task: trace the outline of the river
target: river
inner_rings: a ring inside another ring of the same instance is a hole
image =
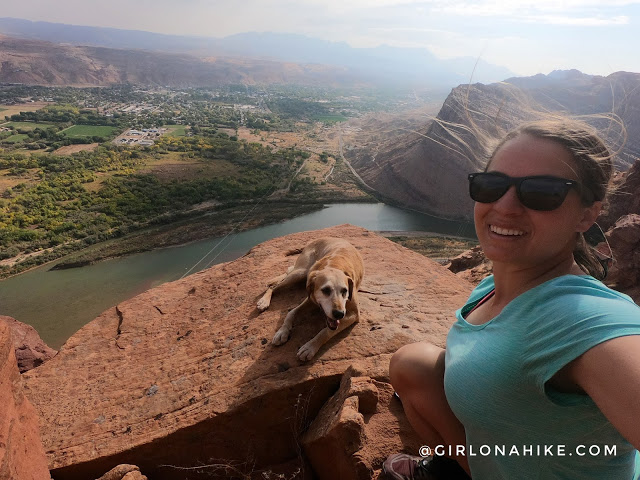
[[[57,349],[77,330],[107,309],[148,289],[198,271],[212,265],[236,259],[258,244],[270,239],[296,232],[319,229],[346,223],[360,226],[373,231],[421,231],[468,237],[475,237],[472,225],[442,219],[381,204],[333,204],[321,210],[279,223],[219,238],[213,238],[180,246],[156,250],[105,261],[81,268],[50,271],[52,263],[0,282],[0,314],[11,316],[36,328],[42,339],[51,347]]]

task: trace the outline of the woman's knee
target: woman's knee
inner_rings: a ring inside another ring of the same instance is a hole
[[[397,391],[409,387],[417,386],[422,387],[428,387],[434,382],[442,382],[444,371],[444,358],[445,350],[427,342],[419,342],[401,347],[392,357],[390,362],[389,371],[391,383]]]

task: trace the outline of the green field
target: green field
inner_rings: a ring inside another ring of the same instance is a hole
[[[26,140],[29,138],[28,135],[24,134],[15,134],[10,136],[3,140],[4,142],[13,143],[21,142]]]
[[[53,126],[53,124],[49,123],[24,122],[9,122],[1,125],[4,127],[14,126],[16,129],[33,130],[36,128],[46,129],[47,128]]]
[[[328,124],[332,124],[346,121],[349,119],[348,118],[342,115],[317,115],[312,118],[316,121],[319,121]]]
[[[186,132],[187,126],[185,125],[166,125],[163,127],[168,129],[167,135],[172,136],[180,137],[181,136],[186,136]]]
[[[62,131],[61,133],[69,137],[81,137],[102,136],[107,137],[112,135],[114,131],[119,130],[115,127],[107,126],[79,125],[75,125]]]

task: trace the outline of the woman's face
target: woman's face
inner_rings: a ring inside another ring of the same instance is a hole
[[[578,192],[572,187],[560,208],[550,211],[539,211],[528,209],[521,204],[517,196],[515,186],[511,186],[501,198],[492,203],[475,203],[474,214],[476,233],[486,256],[495,263],[501,262],[525,268],[551,266],[571,258],[577,237],[576,233],[586,231],[595,220],[600,209],[600,202],[586,208],[581,202]],[[562,146],[550,140],[523,134],[505,143],[495,154],[487,170],[500,172],[513,177],[548,175],[574,180],[578,180],[575,162],[569,152]]]

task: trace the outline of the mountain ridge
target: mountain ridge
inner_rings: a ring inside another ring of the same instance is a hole
[[[379,140],[351,148],[346,154],[352,165],[367,184],[387,198],[404,206],[451,218],[472,219],[472,204],[466,189],[466,174],[483,169],[474,152],[483,151],[470,129],[450,127],[457,125],[470,126],[470,116],[478,126],[509,131],[524,122],[533,120],[541,112],[556,112],[569,116],[583,116],[599,130],[616,155],[616,169],[625,171],[640,157],[640,73],[616,72],[606,77],[592,76],[569,70],[545,75],[521,78],[488,85],[478,84],[458,86],[450,92],[435,120],[423,122],[409,133],[393,124],[378,124],[372,138]],[[626,143],[620,128],[614,128],[608,136],[608,119],[597,115],[607,112],[618,118],[626,131]],[[452,132],[460,137],[456,140],[451,136]],[[392,132],[385,137],[381,132]]]
[[[266,83],[293,83],[313,85],[327,85],[356,84],[367,81],[341,67],[307,65],[256,59],[251,60],[225,57],[199,58],[191,55],[85,46],[62,45],[38,40],[20,39],[0,35],[0,83],[13,83],[55,86],[100,86],[125,83],[179,87],[209,87],[235,83],[253,84]]]
[[[426,49],[393,47],[385,45],[369,48],[352,48],[345,42],[332,42],[296,34],[261,32],[248,32],[231,35],[223,38],[171,35],[133,30],[124,30],[112,28],[69,25],[9,18],[0,18],[0,32],[10,36],[59,43],[68,43],[78,46],[95,46],[111,48],[138,49],[171,53],[186,53],[196,56],[237,56],[284,62],[331,65],[348,68],[352,74],[364,76],[379,83],[425,85],[436,88],[451,87],[467,81],[472,74],[477,81],[494,82],[515,75],[506,68],[493,65],[480,59],[465,57],[453,59],[440,59]]]

